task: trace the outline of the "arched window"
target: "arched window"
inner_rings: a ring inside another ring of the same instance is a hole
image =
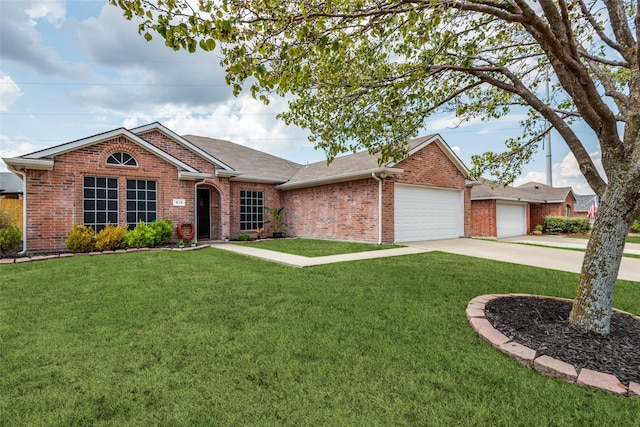
[[[134,157],[129,154],[125,152],[114,152],[107,158],[106,163],[111,165],[126,166],[137,166],[137,163]]]
[[[568,203],[566,206],[565,204],[565,217],[570,217],[571,215],[571,207]]]

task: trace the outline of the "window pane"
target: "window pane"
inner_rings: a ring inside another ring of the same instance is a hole
[[[118,225],[118,178],[92,177],[83,177],[84,188],[83,189],[83,219],[84,225],[92,227],[96,232],[102,229],[109,222]]]

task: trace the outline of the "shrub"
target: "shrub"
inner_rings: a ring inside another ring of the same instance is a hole
[[[124,240],[127,230],[121,227],[110,224],[106,224],[108,225],[96,234],[95,241],[95,248],[101,251],[121,249],[125,246]]]
[[[554,233],[587,233],[590,229],[590,223],[587,218],[569,217],[547,216],[545,219],[545,228],[547,232]]]
[[[640,219],[638,220],[636,220],[632,225],[630,230],[631,232],[640,234]]]
[[[73,229],[68,233],[66,243],[67,248],[72,252],[76,253],[87,252],[92,252],[95,248],[95,234],[92,227],[78,224],[73,224]]]
[[[149,226],[145,224],[145,221],[140,220],[137,226],[133,230],[129,230],[125,235],[124,239],[127,246],[132,248],[153,247],[155,243],[155,230]]]
[[[155,234],[154,239],[154,244],[151,246],[156,246],[161,245],[167,243],[172,235],[173,231],[172,221],[169,219],[165,219],[161,220],[157,220],[150,223],[149,226],[153,230]]]
[[[250,236],[247,234],[241,234],[237,236],[237,240],[242,241],[248,241],[250,240]]]
[[[8,254],[15,250],[22,242],[22,234],[18,226],[8,225],[0,228],[0,255]]]

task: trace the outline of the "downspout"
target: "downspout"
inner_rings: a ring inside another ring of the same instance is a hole
[[[27,251],[27,188],[26,183],[27,185],[27,181],[26,172],[17,170],[12,167],[13,166],[8,165],[8,169],[17,174],[22,176],[23,186],[23,213],[22,217],[23,223],[23,249],[17,255],[24,255]]]
[[[206,179],[203,180],[195,183],[194,188],[194,240],[196,240],[197,242],[198,236],[198,232],[197,228],[198,220],[198,195],[197,197],[198,190],[198,186],[205,183]]]
[[[375,172],[372,172],[372,176],[378,183],[378,236],[378,240],[377,244],[380,245],[382,244],[382,190],[383,180],[376,176]]]

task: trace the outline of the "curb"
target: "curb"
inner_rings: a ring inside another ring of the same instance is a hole
[[[572,301],[563,298],[547,297],[524,294],[493,294],[479,296],[471,300],[467,305],[466,314],[468,321],[476,333],[494,347],[510,357],[542,374],[582,386],[613,393],[620,396],[640,398],[640,384],[631,381],[628,387],[621,383],[616,376],[584,368],[578,373],[574,367],[570,364],[546,355],[536,356],[536,351],[530,348],[512,341],[492,326],[490,322],[486,319],[485,308],[488,302],[501,297],[524,296],[539,298],[549,298],[567,301]],[[615,311],[631,315],[640,322],[640,317],[614,309]]]
[[[147,248],[139,248],[121,249],[110,251],[83,253],[62,253],[50,255],[36,255],[29,257],[28,256],[16,258],[0,258],[0,265],[7,264],[30,262],[72,257],[105,255],[116,254],[141,252],[154,251],[185,251],[198,250],[210,247],[209,243],[200,245],[184,247],[182,248],[177,247]]]

